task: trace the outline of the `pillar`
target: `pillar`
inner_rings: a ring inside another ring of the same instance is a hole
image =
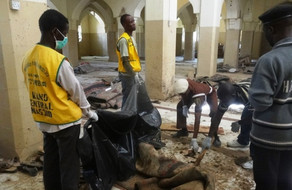
[[[251,56],[252,51],[252,47],[254,34],[254,30],[250,28],[243,27],[242,33],[241,42],[240,57],[245,56]],[[244,23],[244,27],[246,25],[249,25],[249,23]]]
[[[261,55],[261,46],[262,48],[261,44],[263,40],[264,36],[263,32],[259,29],[256,29],[254,33],[253,40],[253,45],[252,52],[251,56],[252,54],[252,59],[258,59]]]
[[[195,49],[195,42],[193,40],[194,28],[196,28],[192,25],[188,25],[186,26],[185,27],[185,41],[184,56],[184,60],[192,60],[194,59]]]
[[[107,36],[107,42],[108,52],[109,60],[107,61],[116,62],[118,61],[118,58],[116,54],[116,45],[118,37],[117,30],[117,23],[116,19],[110,26],[106,28]]]
[[[113,31],[109,31],[108,33],[107,31],[107,36],[108,50],[108,54],[109,58],[108,61],[113,62],[117,62],[118,60],[118,58],[116,54],[116,48],[117,36],[117,32]]]
[[[77,22],[76,20],[68,19],[69,21],[69,30],[67,35],[68,39],[68,43],[63,49],[63,53],[69,60],[72,66],[75,67],[79,65],[78,50],[78,31],[77,26],[78,28]]]
[[[182,34],[183,28],[177,28],[176,31],[176,56],[181,56],[183,55],[182,46]]]
[[[218,41],[220,21],[220,16],[223,0],[201,0],[200,4],[199,27],[198,55],[197,76],[213,76],[216,72],[217,63],[218,45]]]
[[[225,22],[226,26],[226,35],[225,44],[224,51],[225,49],[224,56],[224,63],[236,68],[238,67],[239,47],[240,41],[241,23],[242,21],[240,17],[241,17],[241,1],[239,0],[226,0],[226,18]]]
[[[0,107],[0,119],[1,123],[0,128],[0,156],[6,158],[18,157],[23,160],[42,147],[42,135],[36,126],[32,118],[30,110],[30,104],[27,90],[25,86],[22,71],[22,60],[26,52],[34,46],[40,39],[40,33],[38,24],[38,20],[41,14],[47,9],[46,0],[29,0],[25,1],[20,1],[20,10],[13,10],[9,8],[9,1],[0,1],[0,10],[1,14],[0,27]]]
[[[137,47],[138,45],[137,49],[140,57],[140,59],[145,59],[145,37],[144,28],[144,24],[142,20],[143,19],[138,19],[136,22],[136,37]]]
[[[145,42],[146,50],[145,48],[146,62],[146,71],[145,73],[147,90],[150,98],[159,99],[166,99],[172,92],[173,85],[175,74],[175,64],[176,24],[177,0],[147,0],[145,8]]]
[[[224,57],[224,65],[228,64],[229,66],[237,68],[238,66],[239,48],[241,22],[241,19],[227,19],[226,28],[227,26],[226,33],[226,37]]]

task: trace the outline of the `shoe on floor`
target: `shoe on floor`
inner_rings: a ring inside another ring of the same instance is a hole
[[[178,132],[172,135],[173,138],[186,137],[188,136],[188,131],[186,130],[178,130],[180,131],[176,131]]]
[[[234,141],[227,142],[227,146],[233,148],[243,148],[248,147],[248,145],[244,145],[240,144],[237,140],[232,140]]]
[[[213,145],[216,147],[220,147],[221,146],[221,142],[218,136],[216,137],[215,138],[213,142]]]
[[[244,163],[240,166],[242,166],[242,168],[252,170],[253,168],[253,160],[249,160],[251,161],[248,161]]]

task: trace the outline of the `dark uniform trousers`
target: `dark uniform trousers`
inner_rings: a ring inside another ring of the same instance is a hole
[[[80,130],[80,125],[75,125],[54,133],[48,133],[44,132],[44,150],[45,152],[44,157],[44,161],[43,176],[44,180],[45,190],[78,190],[78,187],[80,175],[80,161],[77,146]]]
[[[256,190],[292,190],[292,164],[286,164],[291,163],[292,157],[292,151],[282,151],[263,148],[257,146],[251,143],[250,147],[253,151],[252,160],[253,158],[253,166],[254,179],[256,183]]]

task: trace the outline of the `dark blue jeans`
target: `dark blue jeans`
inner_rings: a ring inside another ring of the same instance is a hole
[[[241,119],[239,122],[239,123],[241,126],[241,128],[240,133],[238,137],[238,142],[243,145],[248,145],[250,141],[250,133],[252,125],[252,119],[253,111],[251,110],[247,107],[245,107],[242,112]]]
[[[75,125],[54,133],[43,133],[44,139],[44,159],[43,178],[44,182],[45,190],[78,190],[78,187],[80,175],[80,162],[79,155],[77,149],[77,144],[79,137],[80,129],[80,125]]]

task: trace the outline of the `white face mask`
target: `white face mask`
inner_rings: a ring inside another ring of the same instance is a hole
[[[56,38],[54,35],[56,45],[55,48],[56,49],[61,49],[67,44],[68,40],[69,39],[65,36],[57,29],[58,32],[64,37],[62,41],[56,39]]]

